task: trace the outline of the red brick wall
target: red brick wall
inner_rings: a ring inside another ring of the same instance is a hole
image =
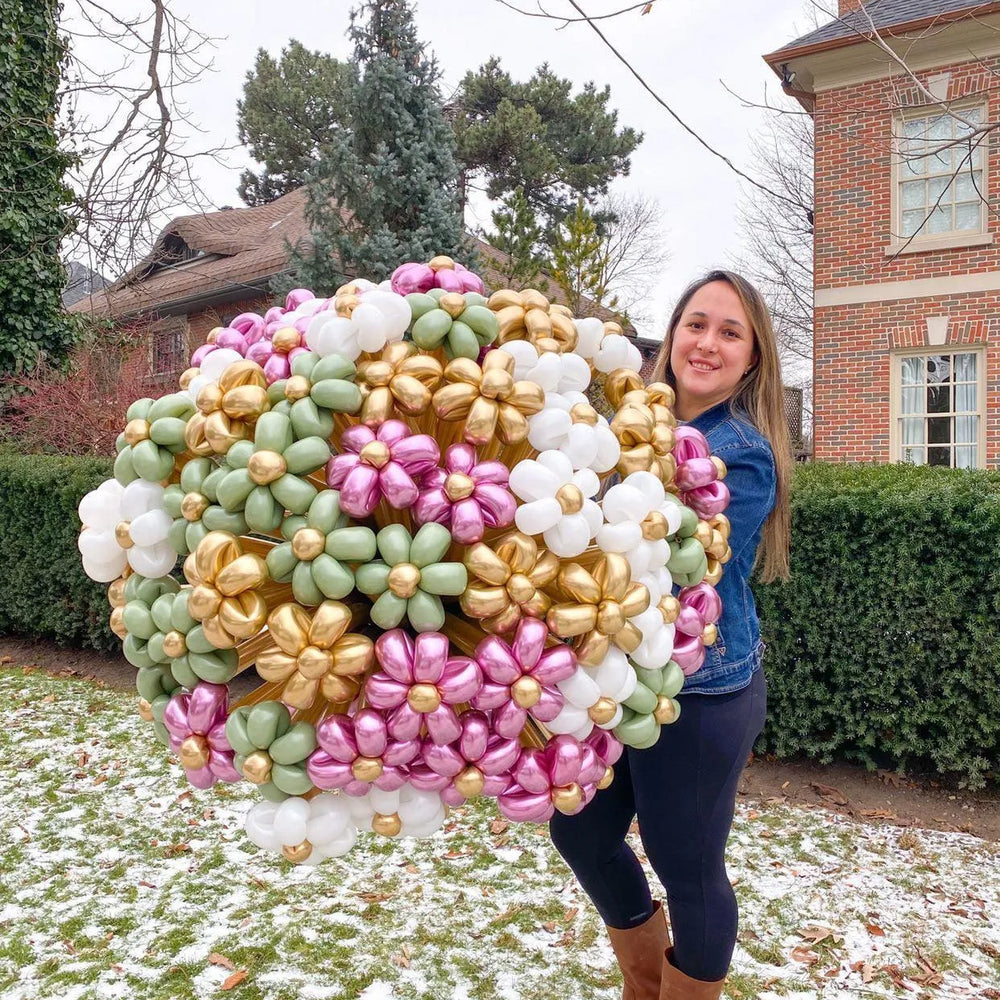
[[[820,296],[825,289],[1000,271],[1000,217],[988,212],[988,227],[997,244],[886,256],[892,228],[892,189],[891,144],[893,113],[901,107],[919,106],[927,101],[912,82],[899,79],[868,82],[816,95],[815,217],[815,287]],[[945,346],[927,349],[931,354],[969,343],[987,345],[986,458],[988,467],[1000,466],[1000,291],[838,306],[818,306],[815,311],[814,410],[815,458],[834,461],[890,461],[890,362],[892,350],[926,344],[926,317],[950,316]],[[1000,58],[939,68],[917,76],[925,83],[928,77],[949,71],[948,101],[982,96],[991,122],[1000,117],[1000,89],[995,89]],[[992,154],[987,162],[987,183],[993,204],[1000,189],[1000,156]]]

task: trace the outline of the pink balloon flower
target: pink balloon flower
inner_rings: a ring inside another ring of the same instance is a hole
[[[449,656],[450,649],[448,637],[438,632],[422,633],[413,638],[400,628],[382,634],[375,644],[375,655],[382,669],[367,679],[365,690],[369,704],[388,713],[387,726],[390,735],[399,741],[415,740],[424,729],[434,743],[444,744],[453,742],[461,736],[462,728],[453,705],[471,701],[482,685],[482,675],[476,661],[464,656]]]
[[[191,784],[202,789],[210,788],[217,781],[236,782],[242,779],[233,762],[234,753],[225,734],[225,725],[228,714],[228,691],[226,686],[200,681],[190,693],[174,694],[164,709],[163,723],[170,736],[170,746],[177,754]]]
[[[553,738],[543,750],[531,748],[524,750],[511,770],[511,784],[498,797],[499,810],[512,821],[547,822],[557,809],[568,816],[579,812],[596,795],[596,785],[606,774],[606,765],[590,744],[581,742],[571,736],[563,734]]]
[[[513,523],[517,507],[517,501],[507,488],[509,469],[499,461],[477,462],[474,446],[464,443],[451,445],[445,453],[444,466],[433,469],[421,477],[419,487],[421,492],[413,510],[418,525],[433,521],[450,528],[454,540],[467,546],[481,541],[487,528],[505,527]]]
[[[396,268],[391,277],[391,289],[402,296],[418,292],[426,292],[433,288],[439,287],[449,292],[463,293],[467,292],[486,293],[482,278],[458,263],[448,266],[433,268],[427,264],[415,262],[408,262]]]
[[[307,760],[307,772],[314,785],[322,789],[340,789],[351,796],[363,796],[374,786],[386,791],[398,790],[406,783],[408,775],[407,765],[420,754],[420,743],[416,740],[400,741],[389,735],[385,717],[374,709],[366,708],[358,711],[354,716],[332,715],[325,718],[316,728],[318,747]]]
[[[344,512],[355,517],[368,517],[383,497],[396,509],[408,509],[417,501],[420,491],[417,485],[417,479],[437,466],[440,456],[439,446],[432,436],[425,434],[412,434],[406,424],[398,420],[386,420],[375,430],[365,425],[354,425],[345,430],[341,437],[341,453],[333,457],[327,465],[327,482],[333,488],[340,490],[340,505]]]
[[[510,784],[510,770],[519,758],[520,747],[516,739],[502,737],[494,731],[486,714],[469,708],[459,718],[461,733],[456,741],[446,744],[437,744],[427,737],[422,740],[421,758],[410,767],[410,783],[419,789],[440,792],[443,800],[450,805],[458,805],[474,795],[497,797]]]
[[[686,425],[676,428],[673,454],[677,464],[675,479],[682,501],[691,508],[702,518],[706,519],[724,511],[729,504],[730,494],[727,486],[718,477],[718,470],[711,458],[710,446],[702,433],[695,428]]]
[[[678,631],[700,637],[706,625],[717,622],[722,612],[722,601],[713,585],[703,582],[694,586],[682,588],[677,596],[681,606],[675,625]]]
[[[577,669],[577,657],[569,645],[559,644],[546,648],[549,631],[544,621],[526,617],[521,620],[510,644],[498,636],[490,636],[481,641],[475,650],[475,657],[485,677],[482,688],[471,701],[473,708],[490,711],[494,730],[504,738],[517,738],[524,726],[529,714],[541,722],[548,722],[555,718],[563,708],[564,698],[556,686],[557,682],[571,677]]]
[[[621,757],[624,751],[624,746],[611,732],[595,727],[584,741],[592,748],[606,767],[613,767]]]

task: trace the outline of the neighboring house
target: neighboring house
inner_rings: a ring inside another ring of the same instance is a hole
[[[1000,118],[1000,3],[973,3],[942,0],[839,0],[839,18],[764,57],[789,93],[812,114],[815,122],[815,190],[814,457],[832,461],[906,461],[956,467],[997,467],[1000,462],[1000,215],[1000,165],[992,138]]]
[[[70,312],[91,312],[125,322],[148,320],[151,324],[151,365],[153,374],[165,380],[182,372],[192,352],[214,327],[224,325],[240,312],[265,312],[277,299],[268,289],[271,281],[290,273],[288,246],[300,247],[308,243],[309,233],[304,214],[306,191],[300,188],[268,204],[251,208],[238,208],[178,218],[166,227],[148,256],[121,279],[72,305]],[[477,248],[485,264],[483,277],[488,286],[498,287],[490,261],[497,261],[501,253],[479,240]],[[634,338],[644,357],[644,368],[651,366],[660,341]],[[613,318],[608,310],[597,310],[604,319]]]
[[[71,261],[66,266],[67,281],[61,297],[63,307],[68,308],[77,302],[108,284],[107,280],[100,274],[81,262]]]

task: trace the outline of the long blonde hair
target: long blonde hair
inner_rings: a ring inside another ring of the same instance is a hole
[[[783,403],[783,388],[776,340],[768,307],[757,289],[741,276],[729,271],[713,270],[687,287],[675,306],[669,322],[667,334],[651,377],[651,381],[664,381],[676,389],[676,379],[669,362],[675,330],[690,299],[703,286],[718,281],[726,282],[737,294],[753,328],[757,361],[736,387],[729,399],[734,408],[743,412],[754,426],[768,439],[773,451],[776,475],[775,505],[764,526],[754,565],[760,567],[760,580],[765,583],[789,579],[789,551],[791,518],[789,492],[792,464],[790,436]]]

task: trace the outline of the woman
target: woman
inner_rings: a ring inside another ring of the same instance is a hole
[[[557,814],[551,822],[552,840],[596,905],[606,926],[625,981],[623,1000],[714,1000],[720,996],[736,940],[737,904],[725,869],[724,851],[732,821],[739,776],[764,722],[766,698],[758,620],[748,578],[757,564],[763,581],[788,578],[790,443],[783,407],[779,358],[768,310],[760,295],[743,277],[715,270],[686,290],[673,312],[653,378],[675,388],[677,418],[702,431],[728,469],[732,556],[717,587],[724,605],[717,638],[700,670],[688,678],[680,697],[682,713],[649,750],[628,749],[617,765],[614,782],[573,818]],[[642,867],[624,839],[635,816],[646,853],[665,889],[673,937],[671,948],[661,904],[652,900]]]

